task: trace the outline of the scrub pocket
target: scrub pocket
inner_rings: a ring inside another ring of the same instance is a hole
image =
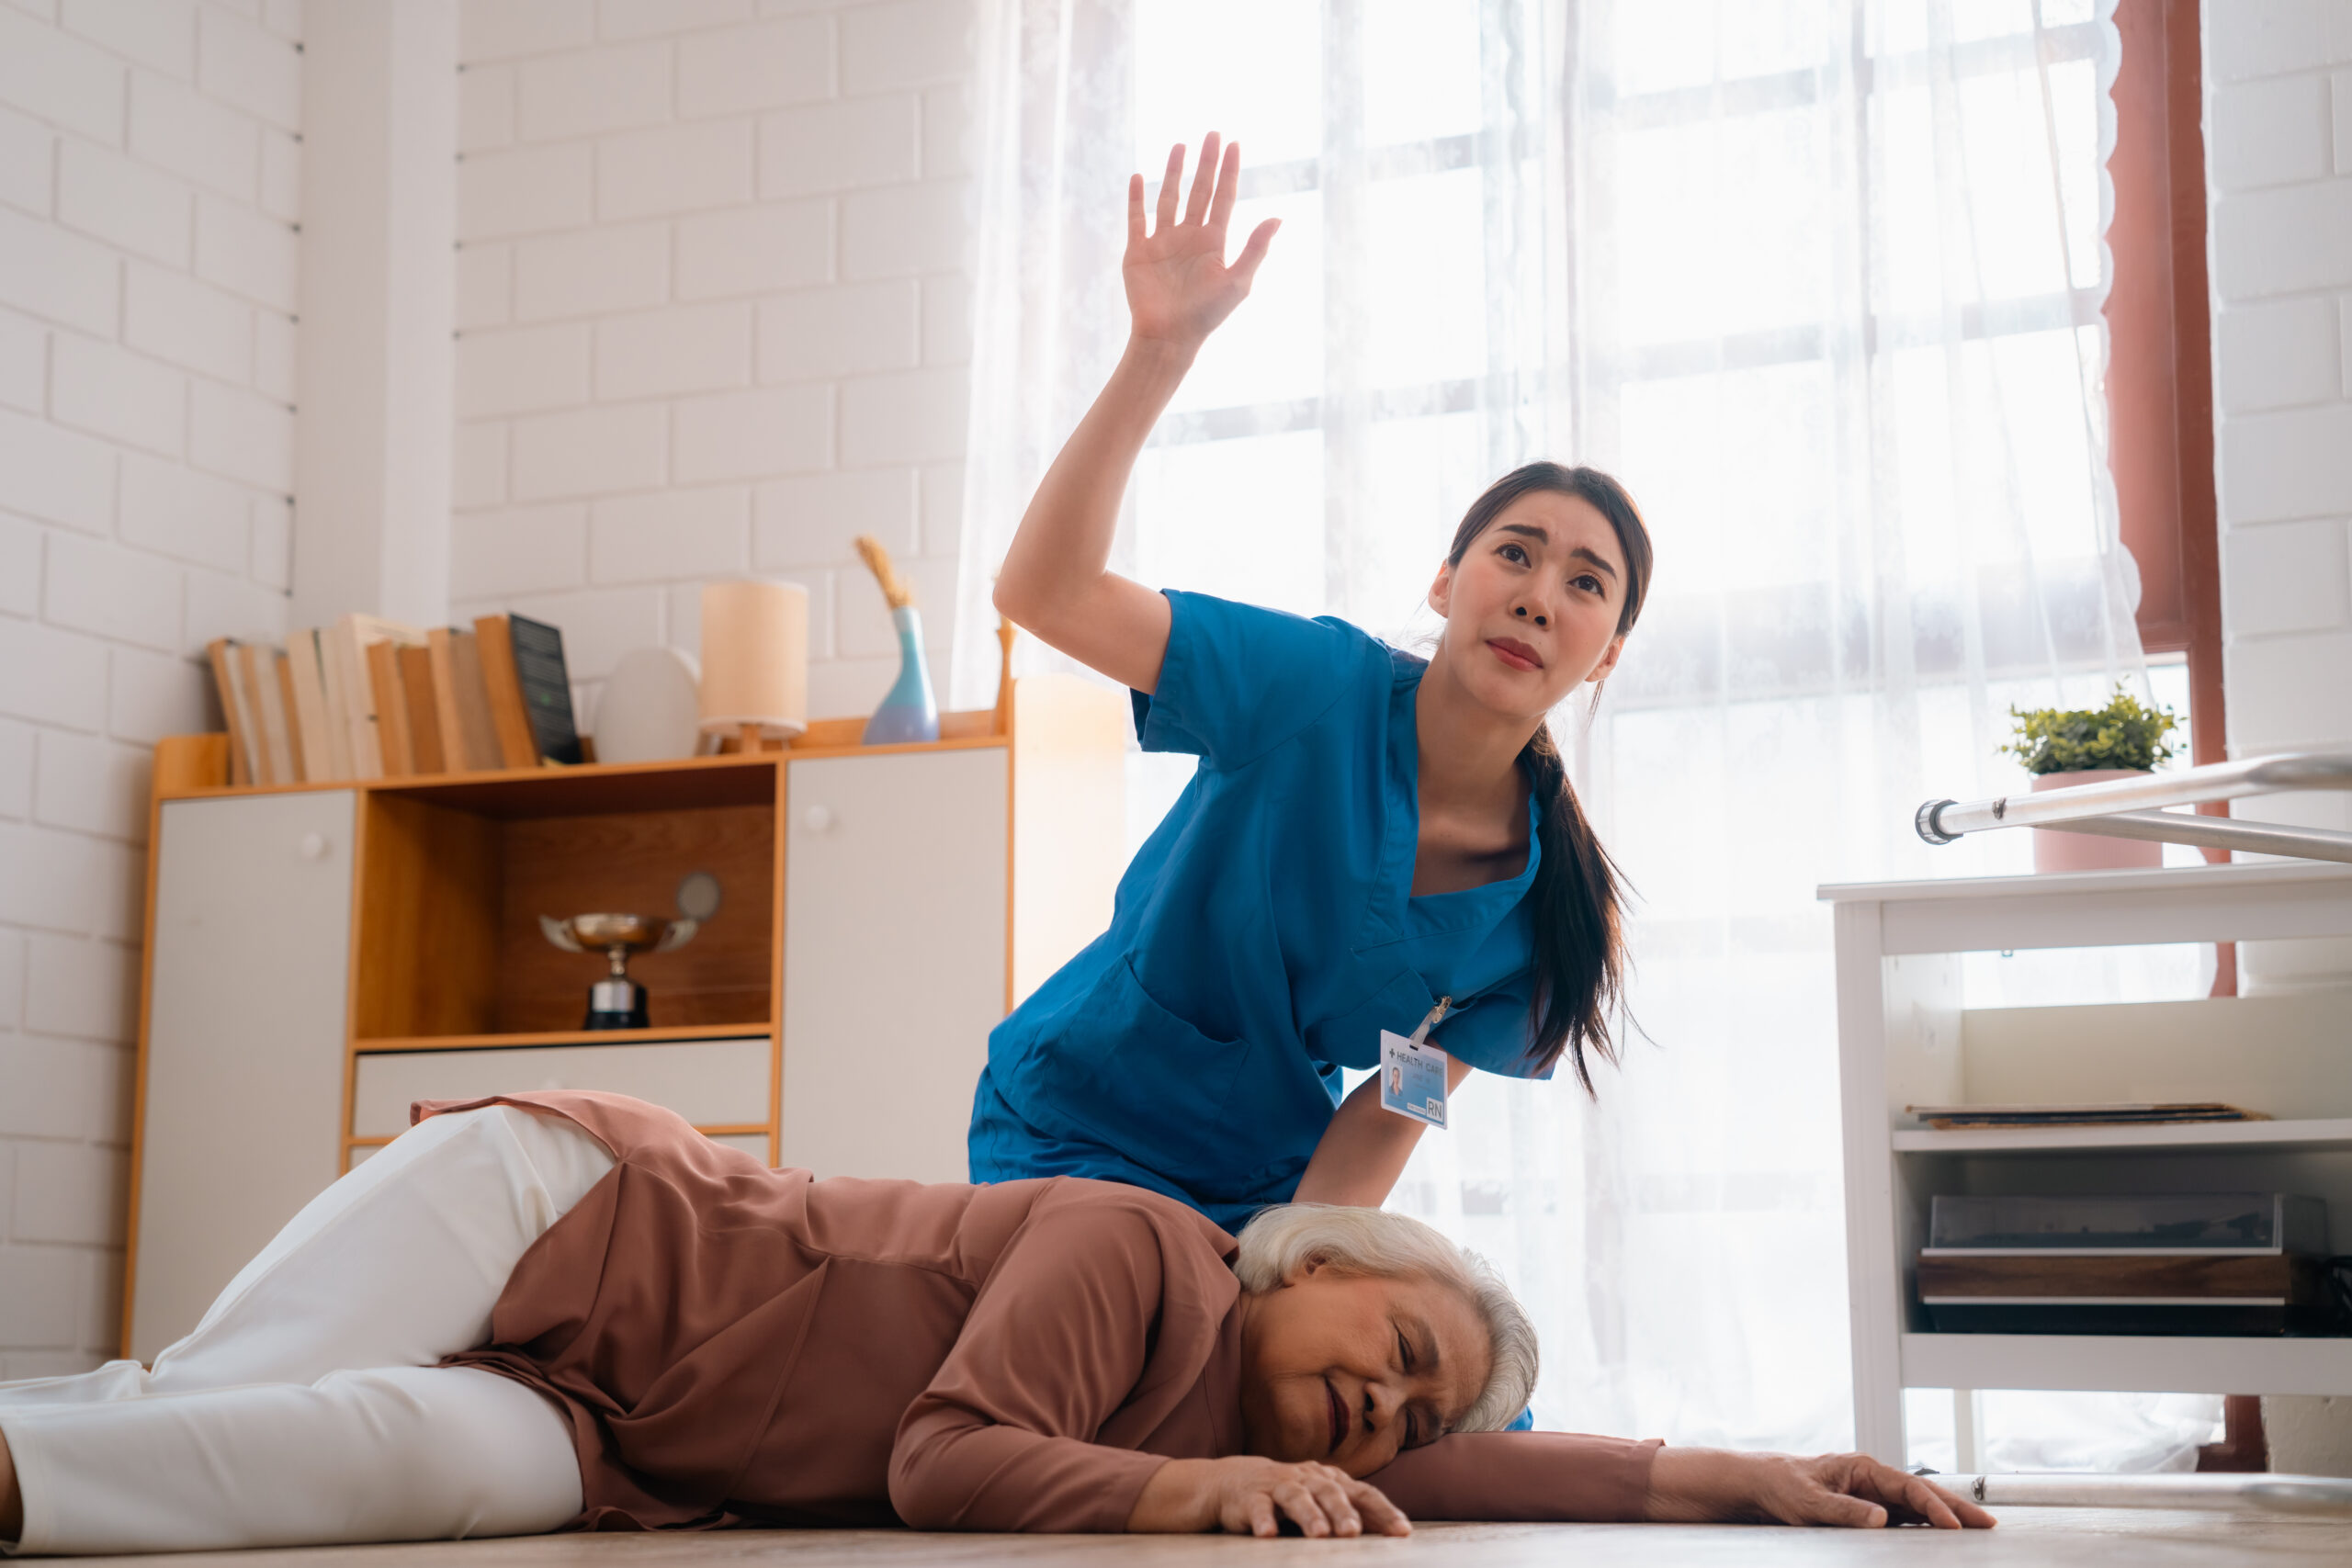
[[[1071,1077],[1084,1087],[1077,1097],[1065,1094],[1061,1109],[1113,1148],[1187,1186],[1195,1174],[1227,1177],[1264,1163],[1263,1130],[1236,1117],[1230,1101],[1253,1049],[1248,1041],[1213,1039],[1148,995],[1125,957],[1120,957],[1069,1019],[1063,1037],[1040,1043],[1048,1054],[1093,1056],[1092,1071]]]

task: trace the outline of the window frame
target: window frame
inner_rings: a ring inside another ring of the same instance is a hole
[[[2115,270],[2106,310],[2109,329],[2109,453],[2122,538],[2138,566],[2143,588],[2136,616],[2144,652],[2186,654],[2189,672],[2191,761],[2201,765],[2226,758],[2206,239],[2207,228],[2198,0],[2120,0],[2115,18],[2123,46],[2115,85],[2116,145],[2109,164],[2115,203],[2108,235]]]

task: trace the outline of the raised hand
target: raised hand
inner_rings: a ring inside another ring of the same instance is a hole
[[[1147,231],[1144,177],[1139,174],[1130,178],[1128,236],[1122,267],[1135,339],[1192,354],[1242,300],[1280,223],[1278,219],[1261,222],[1229,266],[1225,260],[1227,228],[1240,173],[1238,143],[1221,147],[1218,134],[1205,136],[1190,196],[1181,220],[1178,214],[1186,150],[1181,143],[1172,148],[1157,206],[1156,224]]]

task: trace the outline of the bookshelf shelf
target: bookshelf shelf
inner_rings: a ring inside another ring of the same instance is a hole
[[[2352,1117],[2234,1122],[2151,1125],[2044,1127],[1940,1131],[1932,1129],[1897,1130],[1892,1135],[1892,1147],[1897,1154],[2029,1154],[2058,1151],[2232,1149],[2299,1150],[2352,1148]]]
[[[353,1043],[356,1054],[385,1054],[443,1050],[467,1050],[659,1043],[763,1037],[773,1033],[772,1021],[637,1030],[569,1031],[361,1038]]]
[[[2352,1338],[2267,1337],[2252,1337],[1912,1333],[1900,1336],[1901,1371],[1906,1386],[2177,1393],[2228,1394],[2267,1389],[2335,1396],[2352,1394]]]

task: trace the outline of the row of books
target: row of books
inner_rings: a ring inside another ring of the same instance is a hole
[[[418,627],[356,613],[327,626],[294,632],[283,646],[230,638],[215,639],[207,649],[229,729],[232,785],[269,784],[400,777],[582,761],[560,629],[518,615],[479,617],[471,629]]]

